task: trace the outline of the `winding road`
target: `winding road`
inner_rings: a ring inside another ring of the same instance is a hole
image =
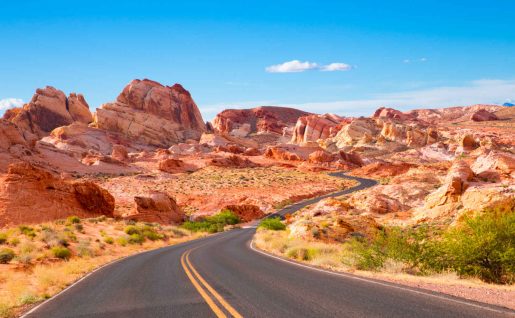
[[[341,273],[335,273],[312,268],[257,251],[250,245],[255,227],[237,229],[196,240],[135,255],[108,265],[94,272],[61,293],[30,311],[25,317],[51,318],[66,317],[268,317],[499,317],[515,317],[515,311],[441,294]],[[350,193],[375,185],[375,181],[335,173],[334,176],[357,180],[360,184],[352,188],[301,202],[285,208],[277,213],[281,215],[294,212],[327,197]]]

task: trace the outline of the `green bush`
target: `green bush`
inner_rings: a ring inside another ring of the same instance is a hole
[[[129,244],[141,244],[145,241],[145,237],[141,234],[135,233],[129,236],[128,241]]]
[[[0,249],[0,264],[6,264],[10,262],[15,256],[15,254],[13,250],[6,248],[2,248],[4,249]]]
[[[287,226],[283,223],[282,223],[280,218],[278,217],[275,217],[271,218],[266,218],[260,222],[259,226],[257,227],[272,230],[277,231],[280,230],[285,230]]]
[[[451,270],[462,276],[477,277],[484,281],[493,283],[510,284],[515,282],[515,217],[515,211],[508,212],[502,211],[485,211],[479,215],[471,218],[465,218],[461,225],[442,231],[426,225],[415,228],[403,229],[393,227],[385,229],[369,241],[362,239],[354,239],[343,246],[354,258],[354,264],[358,269],[369,270],[377,270],[384,265],[385,260],[390,259],[404,263],[409,271],[422,274]]]
[[[206,217],[205,219],[198,221],[187,221],[183,223],[182,227],[188,230],[196,232],[200,231],[205,232],[214,233],[223,231],[226,225],[234,225],[239,223],[240,221],[239,217],[229,210],[222,210],[221,212],[212,216]]]
[[[139,228],[137,226],[133,225],[130,225],[125,227],[124,232],[129,235],[138,234],[140,234],[141,233]]]
[[[37,235],[36,234],[33,228],[28,226],[22,225],[21,224],[18,228],[21,234],[28,236],[27,237],[33,238]]]
[[[104,240],[104,242],[111,245],[112,244],[114,244],[114,239],[111,237],[105,237]]]
[[[122,246],[126,246],[128,244],[128,240],[127,237],[122,236],[122,237],[117,238],[116,242],[117,242],[118,245]]]
[[[0,233],[0,244],[4,244],[6,243],[8,239],[8,235],[5,233]]]
[[[54,246],[51,250],[51,251],[54,256],[55,257],[66,260],[70,258],[71,256],[71,252],[68,248],[60,246]]]
[[[69,216],[67,219],[67,224],[77,224],[81,223],[81,221],[79,217],[75,216]]]
[[[466,218],[461,226],[449,230],[444,234],[440,244],[441,250],[445,257],[442,258],[444,267],[454,270],[461,276],[469,276],[478,277],[484,281],[493,283],[510,284],[515,283],[515,210],[505,214],[501,211],[488,211],[478,216],[470,218]]]

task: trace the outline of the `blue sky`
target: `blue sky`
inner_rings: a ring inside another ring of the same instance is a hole
[[[2,1],[0,8],[0,114],[9,106],[29,101],[36,88],[51,85],[67,92],[83,92],[92,109],[113,100],[132,78],[148,78],[167,84],[181,83],[190,91],[207,121],[224,108],[247,107],[267,104],[294,106],[314,112],[333,112],[345,116],[368,115],[379,106],[384,105],[403,109],[484,103],[501,103],[515,99],[515,2],[510,0],[481,1],[312,1],[146,1],[82,1],[83,5],[68,1]]]

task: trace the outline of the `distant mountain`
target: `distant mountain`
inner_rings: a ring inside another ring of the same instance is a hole
[[[503,104],[503,106],[507,106],[510,107],[515,106],[515,104],[506,102],[506,103]]]

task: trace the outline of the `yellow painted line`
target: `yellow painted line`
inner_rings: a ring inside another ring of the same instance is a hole
[[[209,306],[218,318],[227,318],[227,317],[224,313],[215,303],[204,290],[195,279],[187,267],[184,261],[185,257],[185,254],[189,253],[189,251],[186,252],[181,255],[181,264],[185,272],[192,283],[199,293]]]
[[[189,255],[191,251],[191,250],[186,253],[186,262],[191,269],[193,273],[196,277],[208,290],[231,315],[236,318],[243,318],[243,316],[238,313],[217,291],[208,284],[196,270],[189,260]]]

